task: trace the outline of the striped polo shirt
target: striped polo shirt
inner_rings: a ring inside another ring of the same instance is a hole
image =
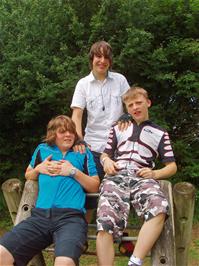
[[[111,128],[107,144],[104,152],[108,154],[112,159],[118,163],[120,169],[134,169],[134,170],[146,167],[154,168],[156,159],[159,158],[163,163],[176,161],[175,160],[170,140],[169,135],[165,130],[151,121],[147,120],[138,125],[135,121],[123,132],[119,131],[117,124]]]

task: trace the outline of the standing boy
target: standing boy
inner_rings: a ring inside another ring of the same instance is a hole
[[[112,49],[109,43],[102,41],[98,41],[92,45],[89,54],[89,60],[91,71],[89,75],[79,80],[76,86],[72,101],[71,107],[73,110],[72,119],[75,123],[79,137],[85,140],[92,152],[94,156],[99,176],[102,181],[104,174],[103,168],[100,163],[100,156],[104,149],[108,138],[109,129],[112,125],[123,113],[122,95],[129,89],[129,85],[125,77],[121,74],[115,72],[111,72],[110,69],[112,65]],[[87,123],[85,131],[85,136],[83,136],[82,127],[83,112],[86,107],[87,113]]]

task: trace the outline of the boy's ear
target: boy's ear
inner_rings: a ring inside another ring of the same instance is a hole
[[[150,99],[147,100],[148,104],[148,108],[149,106],[150,108],[152,103]]]

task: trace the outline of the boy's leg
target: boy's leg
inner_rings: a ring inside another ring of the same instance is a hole
[[[165,214],[162,213],[153,218],[148,221],[144,222],[144,223],[139,232],[138,237],[133,254],[136,258],[137,257],[141,259],[144,259],[145,257],[149,252],[158,238],[163,228],[165,219]]]
[[[113,266],[114,264],[114,251],[113,242],[113,238],[112,234],[110,234],[104,231],[99,231],[97,236],[97,240],[96,243],[97,249],[98,265],[101,266],[108,266],[106,265]]]
[[[126,182],[125,177],[121,175],[115,176],[108,176],[104,179],[101,187],[100,196],[98,204],[97,215],[97,228],[98,232],[97,239],[97,249],[98,261],[100,266],[113,266],[114,256],[113,239],[121,238],[123,231],[126,226],[130,207],[129,202],[129,196],[130,194]]]
[[[64,209],[56,210],[56,208],[53,212],[53,217],[54,229],[53,236],[55,247],[55,252],[56,261],[55,265],[60,266],[60,265],[67,266],[79,265],[79,259],[82,254],[84,250],[84,246],[87,239],[88,226],[85,220],[84,214],[77,210],[71,209]]]
[[[96,215],[95,210],[97,207],[98,199],[93,197],[89,198],[89,196],[86,200],[86,204],[85,205],[87,210],[86,215],[86,219],[88,223],[91,223],[93,218],[96,219]],[[103,179],[105,174],[102,166],[100,160],[101,153],[96,152],[92,151],[92,152],[96,166],[99,178],[100,178],[100,183],[101,183]]]
[[[40,215],[33,209],[32,211],[32,215],[12,228],[11,230],[3,235],[0,240],[0,244],[7,249],[12,256],[14,260],[14,265],[19,266],[23,266],[27,265],[30,260],[37,254],[46,247],[52,243],[52,239],[48,236],[49,234],[48,232],[49,220],[45,221],[43,218],[42,220]],[[2,250],[3,253],[6,250]],[[7,264],[2,264],[4,266]],[[47,234],[45,234],[47,230]]]
[[[151,249],[158,238],[163,228],[165,219],[168,214],[169,207],[168,202],[165,197],[163,192],[161,190],[159,184],[156,180],[150,179],[141,179],[136,177],[134,178],[135,182],[131,188],[131,202],[136,211],[139,216],[144,216],[145,222],[140,230],[133,254],[131,257],[128,265],[138,265],[142,265],[142,261]]]
[[[14,259],[12,255],[4,246],[0,245],[0,266],[12,266],[14,262]]]
[[[59,256],[61,257],[56,257],[55,259],[54,266],[75,266],[75,262],[73,261],[74,260],[68,257],[63,257]]]

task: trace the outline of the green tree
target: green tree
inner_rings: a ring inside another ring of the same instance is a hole
[[[12,1],[3,1],[0,6],[1,35],[0,50],[0,100],[1,98],[0,111],[1,128],[0,137],[0,168],[1,176],[7,178],[15,174],[23,173],[24,167],[29,160],[33,148],[38,142],[45,131],[47,121],[54,115],[65,112],[69,114],[69,107],[73,89],[78,77],[77,73],[81,74],[84,59],[81,55],[82,41],[84,30],[82,25],[78,20],[72,7],[65,1],[32,1],[28,0],[22,1]]]
[[[153,0],[95,0],[91,1],[65,0],[3,0],[0,4],[0,119],[1,123],[0,136],[0,173],[3,180],[14,176],[22,176],[33,150],[45,132],[45,128],[48,121],[52,116],[62,113],[70,115],[70,104],[73,91],[77,81],[88,72],[88,51],[91,44],[99,39],[103,39],[111,43],[114,53],[114,60],[113,69],[124,74],[127,78],[130,84],[137,84],[148,89],[154,105],[151,109],[151,117],[169,131],[174,144],[176,157],[179,170],[175,180],[188,180],[197,185],[199,173],[198,153],[199,133],[199,35],[199,0],[183,1],[167,0],[163,1]]]
[[[199,75],[198,71],[199,67],[199,44],[198,40],[199,8],[199,1],[190,1],[189,5],[185,5],[185,1],[174,1],[170,0],[164,1],[148,0],[138,1],[124,1],[120,0],[116,1],[107,0],[103,2],[97,14],[93,17],[92,24],[91,40],[105,37],[114,47],[114,51],[117,51],[114,65],[115,69],[120,70],[127,77],[131,84],[138,84],[148,89],[155,104],[152,108],[151,113],[151,117],[160,124],[169,130],[172,139],[174,143],[176,157],[179,169],[178,173],[176,176],[178,180],[187,180],[196,183],[199,176],[198,150],[199,136]]]

